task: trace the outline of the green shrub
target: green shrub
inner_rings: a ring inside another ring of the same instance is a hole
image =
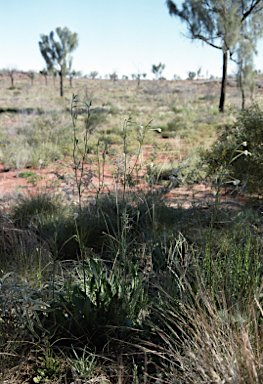
[[[30,184],[34,185],[38,184],[36,183],[42,178],[34,172],[32,171],[23,171],[19,173],[17,177],[22,178],[26,178]]]
[[[70,278],[64,282],[64,291],[57,294],[52,310],[44,320],[44,326],[51,330],[55,323],[58,328],[54,340],[59,339],[59,335],[74,341],[77,343],[81,342],[99,351],[107,345],[108,351],[111,343],[115,344],[123,340],[131,337],[131,327],[137,328],[141,328],[144,315],[143,316],[142,311],[146,314],[150,303],[148,296],[148,283],[143,281],[143,274],[138,271],[138,266],[131,263],[125,268],[117,254],[111,269],[101,259],[94,257],[86,257],[84,269],[81,263],[76,263],[76,269],[71,271]]]
[[[210,149],[202,151],[201,156],[202,162],[208,166],[208,175],[214,175],[222,171],[223,168],[227,168],[229,180],[240,180],[242,186],[246,188],[250,193],[262,193],[263,165],[262,161],[263,151],[263,109],[261,104],[254,102],[251,107],[240,114],[236,122],[232,125],[224,127],[219,134],[219,138]],[[241,156],[241,153],[245,155],[250,156]]]
[[[217,252],[212,248],[208,240],[206,244],[206,249],[199,263],[201,268],[204,284],[208,287],[217,295],[223,290],[225,299],[229,306],[233,305],[239,302],[239,307],[245,306],[249,297],[251,297],[251,293],[256,294],[260,286],[262,273],[262,265],[261,250],[257,241],[251,235],[248,230],[246,233],[246,240],[240,241],[235,237],[231,237],[231,242],[227,243],[226,238]]]

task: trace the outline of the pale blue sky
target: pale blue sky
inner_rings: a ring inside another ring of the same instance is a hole
[[[147,78],[153,78],[151,71],[152,65],[161,62],[166,65],[163,75],[169,80],[176,74],[186,79],[188,71],[196,71],[202,66],[202,75],[211,74],[221,77],[222,67],[222,55],[220,51],[196,41],[192,42],[181,34],[186,32],[185,25],[175,18],[169,16],[168,10],[164,0],[27,0],[0,0],[0,68],[14,66],[18,69],[25,70],[40,70],[46,65],[40,53],[38,43],[41,34],[48,34],[57,27],[67,27],[73,32],[77,32],[79,37],[79,46],[73,54],[73,68],[87,74],[96,69],[102,77],[116,70],[120,78],[123,75],[130,75],[139,71],[147,73]],[[263,70],[263,43],[261,39],[258,45],[259,53],[255,60],[255,68]],[[230,64],[229,73],[234,72],[235,64]]]

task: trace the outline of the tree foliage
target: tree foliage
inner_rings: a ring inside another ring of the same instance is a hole
[[[219,107],[220,112],[224,111],[225,94],[227,78],[227,66],[228,56],[232,57],[235,53],[239,42],[243,39],[256,43],[257,39],[263,32],[262,22],[263,10],[263,0],[185,0],[180,10],[173,0],[166,1],[170,15],[178,16],[182,21],[186,23],[189,34],[188,37],[193,40],[197,39],[213,47],[222,51],[223,55],[223,68],[220,100]],[[247,25],[247,31],[249,31],[249,35],[245,34],[242,35],[242,27],[245,22]]]
[[[156,80],[158,80],[162,73],[165,67],[165,64],[162,64],[161,62],[157,65],[152,65],[152,71],[155,76],[156,76]]]
[[[33,71],[29,71],[27,74],[27,75],[31,81],[31,85],[33,85],[33,83],[35,76],[35,72]]]
[[[218,139],[211,148],[201,152],[201,157],[202,161],[207,167],[208,175],[219,175],[222,171],[227,172],[228,178],[228,183],[232,183],[240,186],[251,193],[257,193],[262,196],[263,190],[262,186],[263,172],[263,165],[262,161],[263,155],[263,108],[262,103],[253,102],[251,106],[240,113],[236,122],[220,129],[218,133]]]
[[[253,54],[251,46],[248,42],[244,41],[239,44],[238,51],[238,70],[236,76],[237,80],[237,84],[240,89],[242,97],[242,110],[246,109],[245,108],[246,92],[249,91],[252,99],[255,84],[255,78],[253,59]]]
[[[115,82],[118,80],[118,75],[115,70],[112,74],[109,74],[110,81],[111,79],[114,83]]]
[[[60,40],[59,42],[54,39],[54,33],[52,30],[49,35],[40,35],[42,41],[39,42],[40,51],[42,55],[46,62],[48,70],[56,69],[60,77],[60,95],[63,96],[63,76],[66,75],[69,62],[69,54],[75,50],[78,45],[78,37],[77,33],[72,33],[66,26],[64,29],[56,28],[56,32]]]
[[[192,71],[189,71],[188,74],[188,78],[187,79],[193,80],[196,76],[196,72]]]
[[[99,74],[98,71],[91,71],[89,75],[87,76],[90,78],[94,80],[94,78],[95,80],[98,75]]]
[[[70,83],[70,87],[72,87],[72,79],[75,78],[80,77],[82,76],[82,72],[80,71],[76,71],[76,70],[72,68],[73,57],[71,56],[70,55],[68,62],[68,66],[66,72],[67,76],[69,76]]]
[[[255,73],[254,72],[253,53],[257,53],[256,48],[256,44],[257,38],[261,36],[262,29],[260,26],[261,21],[262,21],[259,13],[257,13],[254,18],[253,23],[249,20],[246,19],[242,24],[241,31],[241,37],[238,45],[237,54],[237,63],[238,67],[237,74],[237,84],[241,91],[242,99],[242,111],[245,107],[246,91],[250,91],[252,99],[255,84],[254,77]]]
[[[45,80],[46,87],[47,85],[47,80],[48,72],[46,68],[44,68],[38,72],[43,76],[44,76]]]

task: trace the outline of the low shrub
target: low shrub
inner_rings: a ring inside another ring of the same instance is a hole
[[[255,102],[246,110],[241,112],[234,124],[226,126],[220,130],[218,139],[214,144],[211,149],[201,151],[201,160],[203,164],[207,165],[208,175],[215,175],[221,172],[227,168],[228,181],[240,180],[242,187],[251,193],[262,194],[263,165],[262,161],[263,151],[263,108],[259,103]],[[241,156],[243,154],[248,156]]]

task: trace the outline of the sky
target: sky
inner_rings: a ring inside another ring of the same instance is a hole
[[[102,78],[107,74],[116,71],[120,79],[124,75],[130,76],[134,73],[146,73],[148,79],[154,78],[152,71],[152,64],[165,63],[165,68],[162,75],[168,79],[172,79],[174,74],[179,75],[182,79],[187,78],[189,70],[195,72],[201,67],[201,74],[205,77],[212,75],[220,77],[222,72],[222,52],[198,41],[192,41],[185,36],[187,33],[186,26],[176,18],[169,15],[165,0],[28,0],[0,0],[0,68],[12,67],[25,71],[31,70],[38,71],[45,67],[45,62],[40,53],[38,44],[41,34],[47,35],[58,27],[68,27],[70,31],[78,33],[79,43],[77,49],[72,53],[73,59],[73,69],[82,71],[83,75],[88,74],[92,71],[97,71]],[[255,68],[263,70],[263,40],[258,43],[258,54],[255,59]],[[236,68],[234,63],[229,63],[228,74],[234,74]]]

